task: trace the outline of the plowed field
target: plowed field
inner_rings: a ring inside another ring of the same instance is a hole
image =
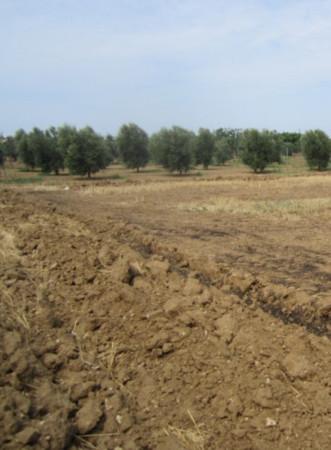
[[[0,189],[0,359],[0,447],[6,450],[22,449],[175,450],[328,450],[331,445],[331,176],[314,175],[298,177],[242,177],[238,179],[157,179],[124,183],[110,182],[69,186],[63,185]]]

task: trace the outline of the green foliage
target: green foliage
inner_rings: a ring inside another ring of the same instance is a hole
[[[317,168],[319,170],[323,170],[327,169],[331,154],[331,142],[329,138],[323,131],[319,130],[312,130],[306,132],[302,137],[301,141],[302,151],[308,165],[311,169]]]
[[[50,170],[58,174],[60,170],[64,170],[64,153],[59,144],[58,137],[58,130],[54,127],[50,127],[45,133],[46,142],[47,146],[47,153],[46,155],[49,161],[48,165]]]
[[[65,160],[67,153],[70,146],[75,140],[77,136],[78,132],[76,128],[66,124],[59,127],[58,126],[57,133],[57,141],[58,147],[61,152]]]
[[[280,134],[275,131],[265,131],[266,134],[269,135],[273,145],[272,146],[272,154],[271,159],[272,157],[272,163],[282,163],[281,155],[286,154],[286,145],[283,140]]]
[[[301,148],[301,133],[293,132],[282,132],[284,133],[280,133],[280,136],[283,142],[284,142],[284,146],[286,150],[286,154],[289,155],[300,152]]]
[[[170,130],[163,127],[160,131],[152,135],[149,140],[149,151],[152,161],[165,167],[167,163],[167,158],[168,146],[170,138]]]
[[[89,126],[71,134],[71,138],[65,143],[70,145],[66,149],[66,157],[65,159],[66,165],[71,173],[75,175],[87,175],[89,179],[92,174],[106,167],[107,165],[107,158],[103,138],[99,135]]]
[[[292,156],[292,155],[301,151],[301,133],[293,132],[283,132],[277,134],[278,138],[280,139],[282,143],[281,154],[285,156]]]
[[[119,158],[119,152],[117,146],[116,141],[112,135],[108,134],[104,139],[104,144],[105,148],[107,165],[111,164],[114,161]]]
[[[170,129],[163,128],[157,133],[152,136],[151,141],[151,150],[154,160],[166,168],[171,172],[179,172],[180,174],[188,172],[193,164],[194,160],[195,138],[194,133],[179,127],[174,127]]]
[[[43,172],[50,172],[49,161],[48,162],[49,157],[47,145],[47,142],[45,138],[44,132],[38,128],[34,128],[28,135],[28,146],[31,150],[34,156],[35,165],[41,168]]]
[[[226,137],[228,145],[231,152],[231,158],[236,157],[238,154],[240,142],[240,138],[242,133],[242,130],[238,129],[226,128],[220,128],[215,131],[215,134],[216,140],[220,140]]]
[[[160,154],[161,154],[160,148],[162,144],[161,134],[164,129],[162,129],[158,132],[153,134],[149,137],[148,150],[150,157],[151,162],[162,165]]]
[[[276,162],[280,163],[281,159],[280,155],[281,149],[281,141],[274,132],[266,131],[261,132],[255,129],[248,130],[245,130],[242,136],[240,144],[241,150],[241,156],[243,163],[247,165],[255,171],[253,172],[263,172],[268,165]]]
[[[5,157],[4,152],[2,147],[2,143],[0,141],[0,167],[3,167],[5,162]]]
[[[29,144],[28,136],[26,132],[22,129],[19,129],[15,134],[14,140],[15,138],[15,140],[19,158],[24,163],[27,168],[34,169],[36,166],[36,162],[34,153],[33,149]]]
[[[5,162],[5,158],[4,145],[4,139],[3,135],[0,134],[0,167],[3,167]]]
[[[52,127],[45,131],[35,127],[28,135],[24,130],[18,130],[15,135],[15,141],[19,156],[23,163],[28,167],[32,169],[39,166],[43,172],[46,173],[54,172],[57,174],[60,170],[64,168],[64,158],[62,153],[58,146],[57,129]]]
[[[289,142],[291,143],[300,145],[301,135],[301,133],[295,132],[284,132],[280,133],[280,136],[284,142]]]
[[[205,169],[208,169],[208,167],[212,162],[213,157],[215,149],[215,138],[213,134],[208,129],[200,128],[198,134],[196,138],[195,150],[195,154],[196,164],[202,164]]]
[[[148,140],[148,136],[146,132],[135,124],[131,124],[123,125],[121,128],[117,137],[117,145],[122,159],[125,165],[129,168],[136,169],[138,173],[140,168],[145,167],[149,161]]]
[[[7,138],[3,138],[2,144],[2,148],[4,153],[4,157],[7,158],[11,159],[12,161],[16,161],[18,157],[18,152],[16,144],[14,137],[10,136],[5,137]]]
[[[44,178],[41,176],[37,176],[33,177],[17,177],[1,179],[0,182],[0,184],[11,185],[15,184],[16,185],[23,185],[30,184],[39,183],[43,182]]]
[[[57,132],[55,128],[51,128],[45,132],[35,127],[28,135],[28,147],[32,150],[36,166],[41,168],[42,172],[49,173],[53,171],[57,174],[61,168],[62,170],[64,165],[63,156],[58,148],[57,143]]]
[[[224,165],[228,160],[232,159],[233,155],[233,152],[231,144],[226,136],[222,138],[217,140],[215,144],[215,160],[217,165]]]

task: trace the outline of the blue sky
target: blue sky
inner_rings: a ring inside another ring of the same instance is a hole
[[[149,132],[157,131],[162,126],[178,125],[196,130],[201,126],[213,129],[221,126],[242,128],[251,127],[284,130],[302,130],[321,127],[331,135],[331,1],[327,0],[236,0],[228,1],[218,0],[47,0],[0,0],[0,39],[1,59],[0,82],[0,133],[9,134],[20,128],[45,127],[67,123],[79,126],[90,125],[100,132],[116,133],[121,124],[134,121]]]

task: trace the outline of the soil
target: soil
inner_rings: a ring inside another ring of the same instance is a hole
[[[175,190],[139,191],[127,201],[127,191],[91,195],[79,190],[63,191],[1,189],[0,194],[0,298],[1,302],[0,345],[0,447],[7,450],[36,448],[48,450],[95,448],[99,450],[260,450],[329,449],[331,444],[331,356],[330,247],[317,243],[320,235],[330,235],[329,226],[320,219],[318,230],[310,242],[306,238],[318,217],[288,222],[282,242],[274,238],[285,223],[262,217],[258,225],[251,218],[238,215],[212,216],[178,210],[173,205],[188,198],[196,200],[215,191],[215,186],[201,188],[183,184]]]

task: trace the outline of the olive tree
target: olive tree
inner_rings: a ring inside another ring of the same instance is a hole
[[[104,143],[107,161],[107,165],[108,165],[114,162],[119,156],[119,154],[115,138],[112,135],[108,134],[104,139]]]
[[[206,170],[212,162],[213,157],[215,150],[215,137],[210,130],[204,128],[200,128],[198,134],[196,138],[195,151],[196,164],[202,164]]]
[[[312,130],[307,132],[302,136],[301,143],[302,151],[308,165],[311,169],[317,168],[319,171],[327,169],[329,163],[331,152],[331,142],[329,138],[323,131],[319,130]]]
[[[151,137],[151,150],[153,157],[153,159],[171,172],[179,172],[179,174],[187,173],[191,168],[194,162],[195,136],[191,131],[175,126],[170,129],[162,129]]]
[[[140,168],[145,167],[149,160],[148,141],[148,137],[147,133],[136,124],[131,123],[122,126],[119,131],[117,138],[117,144],[120,155],[125,165],[129,168],[136,169],[137,172],[139,172]]]
[[[57,148],[57,142],[56,129],[54,128],[44,131],[38,128],[34,128],[28,135],[28,140],[27,144],[30,151],[33,153],[35,165],[40,168],[42,172],[49,173],[53,171],[57,174],[62,167],[63,169],[63,159],[60,153]]]
[[[35,155],[33,149],[29,143],[28,134],[22,129],[18,129],[20,130],[17,130],[14,137],[15,141],[18,151],[18,155],[19,159],[23,162],[26,167],[30,169],[34,169],[36,166],[36,162]]]
[[[18,156],[18,152],[16,144],[14,137],[10,136],[7,136],[7,137],[3,139],[3,150],[5,157],[5,158],[9,159],[13,161],[17,161]]]
[[[92,174],[97,172],[102,169],[106,168],[107,164],[107,157],[102,136],[98,135],[91,127],[86,127],[82,129],[71,133],[66,143],[67,146],[66,151],[65,163],[70,172],[75,175],[87,175],[90,179]]]
[[[0,141],[0,168],[4,167],[5,158],[3,149],[2,144]]]
[[[281,147],[275,133],[268,131],[259,131],[255,129],[244,130],[242,135],[240,144],[242,161],[256,172],[263,172],[267,166],[275,162],[281,163]]]
[[[223,138],[217,140],[215,144],[215,158],[216,164],[220,165],[224,165],[228,160],[232,159],[233,154],[231,144],[228,139],[227,137],[221,137]]]

